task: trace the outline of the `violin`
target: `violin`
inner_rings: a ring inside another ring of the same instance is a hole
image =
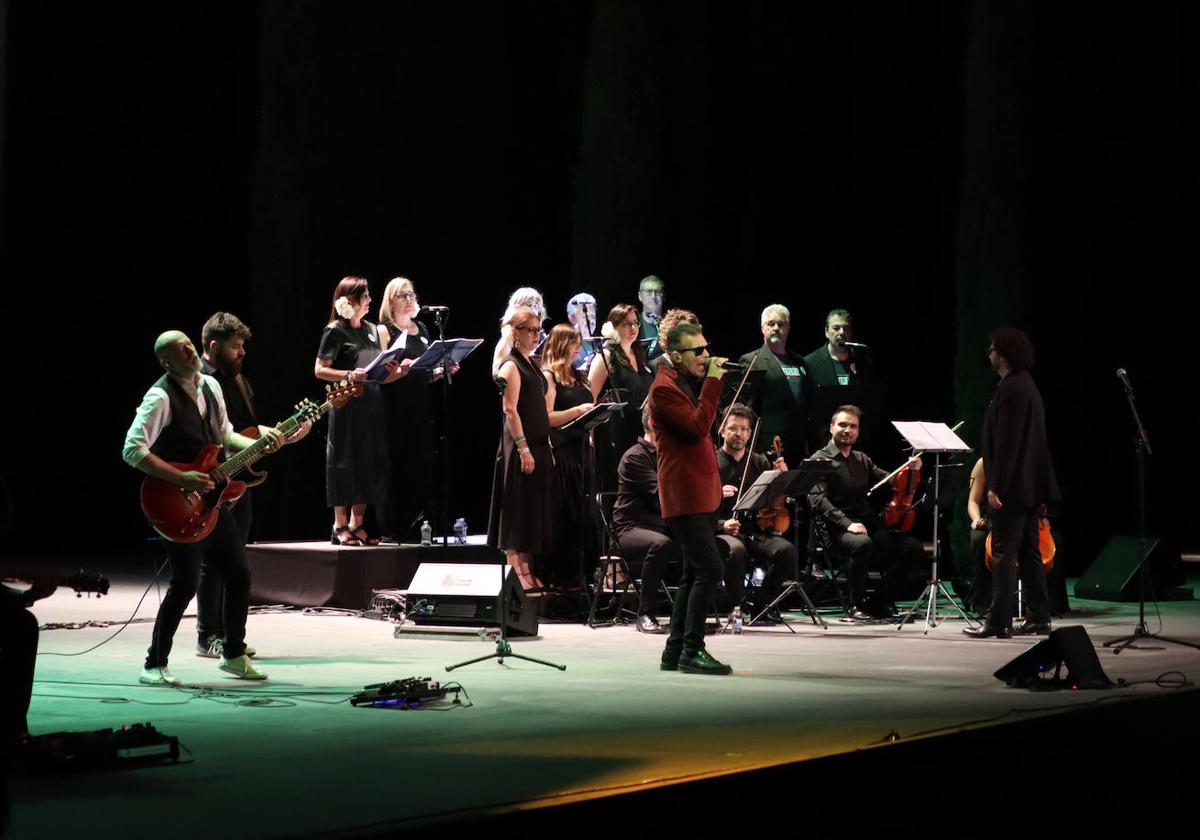
[[[911,464],[907,462],[896,471],[891,478],[892,496],[882,512],[884,523],[889,529],[902,532],[910,531],[916,519],[916,511],[914,505],[914,498],[920,486],[921,464],[919,460]]]
[[[1044,504],[1039,516],[1038,529],[1038,545],[1043,564],[1044,570],[1047,574],[1053,570],[1056,548]],[[993,566],[992,541],[992,535],[989,530],[985,545],[985,564],[987,569],[991,570]]]
[[[790,513],[786,503],[787,499],[786,495],[780,495],[769,504],[755,512],[755,522],[761,533],[787,533],[791,525]],[[769,462],[773,463],[784,455],[780,436],[775,435],[773,439],[772,448],[766,455]]]

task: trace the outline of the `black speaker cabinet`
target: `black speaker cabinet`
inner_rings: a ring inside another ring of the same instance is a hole
[[[1103,670],[1090,638],[1082,626],[1070,626],[1053,630],[1048,638],[1040,641],[994,672],[995,677],[1011,686],[1048,689],[1057,688],[1088,689],[1108,688],[1113,684]],[[1055,671],[1054,677],[1048,678],[1041,676],[1051,669]],[[1068,672],[1065,678],[1059,676],[1064,666]]]
[[[506,588],[508,601],[507,632],[508,636],[535,636],[538,631],[537,613],[525,594],[516,575],[509,572],[509,567],[501,564],[445,563],[421,563],[407,589],[407,617],[417,624],[447,627],[484,627],[500,625],[501,603],[501,581]]]
[[[1106,601],[1139,601],[1138,577],[1137,572],[1140,554],[1138,537],[1118,536],[1112,537],[1075,585],[1074,594],[1076,598]],[[1146,592],[1147,599],[1163,599],[1168,591],[1185,582],[1180,553],[1169,548],[1158,538],[1146,538],[1147,559],[1152,590]]]

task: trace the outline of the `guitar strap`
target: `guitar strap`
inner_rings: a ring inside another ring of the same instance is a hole
[[[249,394],[245,379],[241,373],[237,373],[234,380],[245,404],[255,425],[258,426],[258,419],[253,402]]]

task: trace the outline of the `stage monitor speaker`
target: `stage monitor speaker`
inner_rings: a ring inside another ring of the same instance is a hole
[[[1009,685],[1037,689],[1067,688],[1078,689],[1094,689],[1107,688],[1113,685],[1103,670],[1090,638],[1082,626],[1069,626],[1053,630],[1047,639],[1039,641],[996,671],[993,676]],[[1052,679],[1041,676],[1052,668],[1055,672]],[[1064,665],[1068,671],[1065,679],[1058,676]]]
[[[526,596],[515,574],[510,574],[508,566],[500,564],[446,563],[420,563],[408,588],[406,597],[407,618],[419,625],[484,627],[499,626],[501,609],[501,580],[508,591],[507,632],[509,636],[532,636],[538,633],[537,612]]]
[[[1140,546],[1138,537],[1118,536],[1111,538],[1075,585],[1074,594],[1076,598],[1106,601],[1139,601],[1139,595],[1137,571],[1140,557]],[[1146,538],[1146,550],[1152,591],[1146,593],[1147,599],[1163,599],[1168,591],[1183,584],[1184,580],[1181,557],[1178,551],[1172,550],[1158,538]]]

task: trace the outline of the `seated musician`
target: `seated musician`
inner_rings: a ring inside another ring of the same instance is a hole
[[[652,633],[664,632],[656,617],[661,580],[669,563],[680,564],[682,560],[681,550],[671,535],[670,529],[662,515],[658,490],[656,435],[647,405],[642,411],[643,435],[623,454],[618,467],[618,494],[613,513],[613,527],[627,561],[642,563],[642,596],[637,623],[638,631]],[[731,608],[740,606],[743,597],[746,554],[744,550],[733,551],[731,546],[718,538],[718,546],[725,562],[725,588]],[[737,524],[736,520],[714,520],[714,529],[734,528]]]
[[[753,519],[740,520],[733,517],[733,508],[740,493],[744,493],[764,471],[771,469],[788,470],[786,462],[781,456],[772,463],[764,455],[750,452],[749,445],[755,425],[755,414],[745,405],[736,403],[729,408],[721,432],[723,443],[717,451],[717,463],[722,484],[721,533],[718,538],[734,551],[740,551],[767,568],[764,586],[767,604],[782,592],[784,581],[796,580],[799,570],[798,550],[796,546],[777,532],[762,531]]]
[[[908,570],[924,566],[924,548],[920,542],[904,533],[888,530],[871,506],[869,496],[870,487],[888,475],[865,454],[853,449],[858,437],[862,412],[857,406],[843,405],[834,413],[830,426],[831,442],[810,457],[834,461],[834,472],[817,481],[809,492],[814,542],[845,559],[849,594],[848,614],[851,619],[866,620],[876,616],[890,616],[894,610],[893,594]],[[870,565],[881,560],[887,562],[880,587],[873,602],[868,605],[866,587]]]

